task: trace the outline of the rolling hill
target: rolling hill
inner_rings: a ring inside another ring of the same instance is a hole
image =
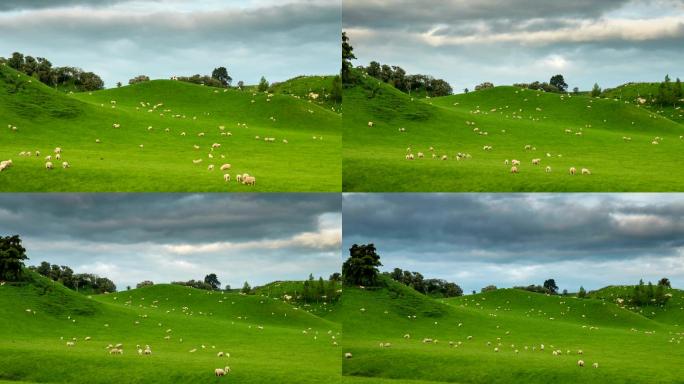
[[[678,191],[684,189],[684,171],[677,161],[684,146],[684,125],[646,108],[635,105],[633,101],[614,99],[595,99],[585,96],[553,94],[513,87],[497,87],[466,94],[427,99],[414,98],[372,78],[362,77],[358,85],[344,90],[344,109],[355,113],[346,113],[343,122],[343,190],[348,191],[392,192],[397,191],[432,192],[467,191],[471,192],[576,191]],[[506,165],[505,160],[521,162],[517,174],[511,174],[511,164]],[[582,167],[590,170],[591,175],[580,175]],[[578,169],[575,176],[568,174],[571,167]],[[540,166],[532,165],[532,159],[540,159]],[[409,153],[414,155],[414,160],[405,159]],[[464,155],[457,160],[457,153]],[[552,172],[545,172],[547,165]]]
[[[684,334],[679,327],[655,321],[603,300],[550,296],[513,289],[506,289],[456,298],[437,300],[426,297],[398,283],[386,280],[387,287],[374,290],[354,288],[346,288],[336,319],[344,326],[344,351],[352,353],[353,357],[343,362],[344,383],[393,383],[397,384],[446,382],[461,383],[509,383],[514,382],[537,383],[604,383],[679,383],[684,370],[679,363],[684,356]],[[582,369],[576,363],[581,359],[586,362]],[[561,350],[560,355],[553,355],[552,350]],[[684,318],[684,311],[679,311],[679,319]],[[389,347],[380,347],[381,343],[390,343]],[[592,368],[592,363],[598,363],[598,368]]]
[[[126,192],[130,191],[153,192],[277,192],[298,191],[327,192],[341,190],[341,116],[324,103],[312,102],[298,95],[279,92],[270,94],[232,89],[224,90],[170,80],[156,80],[119,88],[87,93],[66,94],[50,88],[6,66],[0,67],[0,160],[13,160],[13,166],[0,173],[0,191],[90,192],[95,191]],[[55,169],[46,171],[46,158],[57,146],[62,149],[61,160],[52,159]],[[245,173],[256,176],[256,186],[238,184],[234,176]],[[220,166],[231,163],[231,181],[225,182]],[[306,82],[310,86],[322,85],[329,78],[317,77]],[[62,161],[67,161],[71,167],[62,169]],[[305,82],[303,77],[290,84]]]
[[[175,285],[159,285],[99,296],[84,296],[33,273],[31,283],[0,285],[0,381],[55,383],[103,383],[120,382],[179,383],[220,382],[261,383],[265,382],[300,383],[338,382],[340,375],[340,348],[333,344],[340,336],[340,326],[276,299],[253,295],[204,291]],[[110,355],[106,346],[123,343],[123,355]],[[226,377],[214,377],[214,369],[231,366],[231,373]],[[152,355],[138,355],[135,345],[151,345]],[[229,353],[230,357],[218,357],[218,351]],[[75,346],[66,346],[67,341],[73,341]]]

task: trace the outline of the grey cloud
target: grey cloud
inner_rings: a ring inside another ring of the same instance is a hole
[[[33,9],[50,8],[82,5],[95,6],[106,6],[111,4],[127,2],[131,0],[3,0],[0,4],[0,11],[11,11]]]

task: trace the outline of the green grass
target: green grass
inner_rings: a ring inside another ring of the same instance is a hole
[[[466,94],[429,99],[413,98],[372,78],[363,78],[361,84],[344,90],[344,101],[346,113],[343,120],[343,190],[349,191],[393,192],[398,191],[435,192],[455,191],[488,192],[559,191],[679,191],[684,189],[684,170],[678,162],[684,146],[684,125],[665,117],[664,113],[637,106],[632,101],[611,99],[594,99],[584,96],[565,96],[510,87],[499,87]],[[588,168],[593,173],[589,176],[569,175],[569,167]],[[503,164],[506,159],[522,161],[518,174],[510,174],[511,166]],[[422,151],[426,157],[412,161],[404,159],[409,147],[414,155]],[[472,158],[460,161],[454,160],[457,152],[470,154]],[[447,162],[431,158],[430,146],[437,156],[448,155]],[[530,161],[535,158],[541,158],[541,166],[533,166]],[[656,136],[664,138],[658,146],[651,143]],[[485,145],[494,147],[490,152],[482,150]],[[553,169],[551,173],[544,172],[547,165]],[[536,150],[525,150],[526,145],[533,146]],[[488,135],[477,134],[475,127]],[[622,137],[631,137],[632,141],[624,141]],[[375,124],[368,128],[369,120]],[[573,134],[564,133],[568,128]]]
[[[353,357],[343,361],[344,383],[420,383],[441,382],[464,383],[579,383],[681,383],[684,372],[681,362],[684,357],[684,335],[678,326],[653,320],[604,300],[551,296],[512,289],[507,289],[457,298],[437,300],[429,298],[395,282],[388,281],[388,287],[377,290],[346,288],[336,319],[344,326],[344,352],[351,352]],[[438,343],[422,343],[423,338],[437,339]],[[576,366],[579,359],[586,361],[584,369]],[[562,349],[562,355],[553,356],[552,349]],[[392,343],[390,348],[380,348],[379,343]],[[676,313],[679,319],[684,318],[684,309]],[[598,370],[590,367],[595,361],[599,364]],[[546,346],[544,352],[539,349],[542,343]],[[403,334],[409,334],[411,339],[404,339]]]
[[[341,190],[341,116],[323,104],[312,103],[300,97],[276,92],[270,99],[267,95],[232,89],[226,91],[177,81],[159,80],[113,89],[89,93],[63,94],[5,66],[0,67],[0,160],[12,159],[15,166],[0,173],[0,191],[38,191],[191,192],[275,192],[298,191],[332,192]],[[46,170],[44,157],[52,153],[55,147],[62,147],[62,160],[54,161],[56,168],[51,171]],[[256,186],[250,187],[236,183],[235,176],[245,172],[256,177]],[[231,164],[231,183],[225,183],[219,167],[225,163]],[[41,156],[23,157],[19,153],[40,151]],[[322,84],[327,81],[324,76],[308,81]],[[61,161],[69,161],[71,168],[62,170]],[[220,125],[233,136],[221,136]],[[210,152],[212,143],[222,144],[220,148]],[[274,137],[276,142],[264,142],[263,137]],[[208,171],[208,164],[215,164],[215,171]],[[202,158],[198,166],[192,162]],[[8,125],[18,127],[15,132]]]
[[[339,340],[341,327],[337,324],[275,299],[255,295],[245,296],[234,293],[209,292],[181,286],[159,285],[101,296],[84,296],[37,275],[31,275],[34,281],[28,284],[0,286],[0,380],[49,383],[199,383],[229,381],[243,383],[316,383],[339,382],[341,348],[333,345],[333,336]],[[124,355],[109,355],[105,346],[123,342]],[[135,344],[149,344],[153,352],[152,356],[138,356]],[[232,371],[227,378],[214,378],[214,369],[228,365]],[[77,337],[75,347],[66,347],[66,341]],[[229,352],[231,357],[217,358],[217,351]]]

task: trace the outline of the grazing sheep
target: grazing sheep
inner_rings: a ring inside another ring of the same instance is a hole
[[[576,169],[575,167],[571,167],[569,170],[570,175],[575,175],[576,173]]]
[[[49,161],[47,163],[46,161],[45,167],[46,169],[51,170],[53,169],[53,163]]]
[[[214,166],[215,165],[212,164],[208,165],[208,169],[209,171],[213,171],[214,170]]]
[[[56,154],[55,157],[56,160],[61,160],[61,156],[60,154]]]
[[[230,174],[224,174],[224,176],[223,177],[225,182],[229,182],[231,177]]]
[[[62,167],[65,169],[70,167],[69,163],[65,161],[63,162],[62,163]]]
[[[519,160],[513,159],[511,162],[512,165],[514,166],[518,166],[522,163]]]
[[[71,347],[75,346],[75,342],[71,341],[67,341],[66,344],[67,347]]]
[[[217,353],[217,357],[224,357],[224,352],[221,351]]]
[[[539,165],[541,161],[541,159],[537,158],[536,159],[532,159],[532,164],[535,165]]]
[[[507,158],[504,162],[505,165],[509,165],[509,161]]]
[[[591,175],[591,171],[590,170],[586,168],[582,168],[581,173],[583,175]]]
[[[50,161],[52,160],[52,156],[50,155],[49,155],[45,157],[45,161]]]
[[[352,357],[352,353],[348,352],[344,354],[344,357],[347,359],[351,359]]]
[[[231,164],[223,164],[220,168],[221,171],[225,171],[231,169]]]
[[[412,154],[408,154],[405,156],[406,160],[414,160],[414,155]]]
[[[226,374],[225,370],[221,368],[216,368],[214,372],[216,377],[224,376]]]
[[[551,173],[552,169],[550,166],[548,166],[545,168],[545,172],[547,173]]]
[[[516,174],[519,173],[518,167],[514,166],[512,166],[510,170],[510,173]]]
[[[247,185],[254,186],[256,181],[255,177],[251,176],[246,176],[248,177],[243,177],[242,184]]]
[[[371,121],[368,122],[368,127],[373,127],[374,125],[375,124]]]
[[[580,367],[584,367],[585,364],[583,360],[578,360],[577,365]]]
[[[418,152],[417,155],[418,158],[424,158],[424,156],[423,152]]]
[[[449,158],[448,157],[447,155],[443,155],[441,158],[441,160],[445,161]]]
[[[198,164],[202,162],[202,159],[195,159],[197,160],[193,160],[194,165],[195,164]]]
[[[598,368],[599,366],[597,362],[596,362],[592,364],[593,369],[594,368]]]

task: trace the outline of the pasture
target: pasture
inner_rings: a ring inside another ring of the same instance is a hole
[[[96,92],[68,94],[52,89],[6,66],[0,68],[0,161],[12,160],[13,166],[0,172],[0,192],[255,192],[332,192],[341,190],[341,115],[322,92],[332,83],[332,77],[301,77],[279,85],[273,93],[260,93],[253,90],[220,89],[169,80],[158,80]],[[254,185],[239,183],[236,176],[246,174],[255,177]],[[56,158],[55,148],[61,148],[60,160]],[[48,161],[53,163],[53,170],[45,169]],[[309,94],[318,95],[315,100]]]
[[[351,192],[365,191],[376,192],[446,192],[455,191],[478,192],[579,192],[678,191],[684,189],[684,169],[678,161],[684,147],[684,127],[681,123],[681,111],[670,108],[661,110],[642,106],[625,96],[609,98],[591,98],[585,95],[554,94],[520,88],[503,86],[465,94],[435,98],[414,98],[367,76],[357,85],[344,91],[345,110],[355,112],[345,114],[343,122],[343,190]],[[515,173],[513,160],[520,162]]]
[[[684,373],[681,362],[684,357],[684,334],[680,327],[683,322],[682,291],[670,290],[677,298],[668,303],[671,320],[666,322],[651,319],[608,300],[580,299],[568,296],[551,296],[512,289],[506,289],[449,299],[432,299],[396,282],[387,281],[387,286],[379,289],[347,288],[344,293],[338,319],[344,326],[344,351],[353,354],[343,364],[344,383],[384,383],[411,384],[445,382],[462,383],[509,383],[514,382],[537,383],[626,383],[645,382],[678,383]],[[577,366],[580,359],[584,361],[584,367]]]
[[[340,375],[340,348],[334,344],[340,337],[340,325],[309,313],[306,309],[284,302],[281,298],[206,291],[176,285],[159,285],[93,297],[82,295],[33,273],[31,283],[6,283],[0,289],[0,381],[14,382],[69,383],[107,383],[116,382],[181,383],[233,382],[246,383],[315,383],[338,382]],[[230,367],[230,373],[222,377],[215,376],[215,369]],[[110,345],[122,344],[123,354],[112,354]],[[138,353],[147,345],[151,348],[151,354]]]

